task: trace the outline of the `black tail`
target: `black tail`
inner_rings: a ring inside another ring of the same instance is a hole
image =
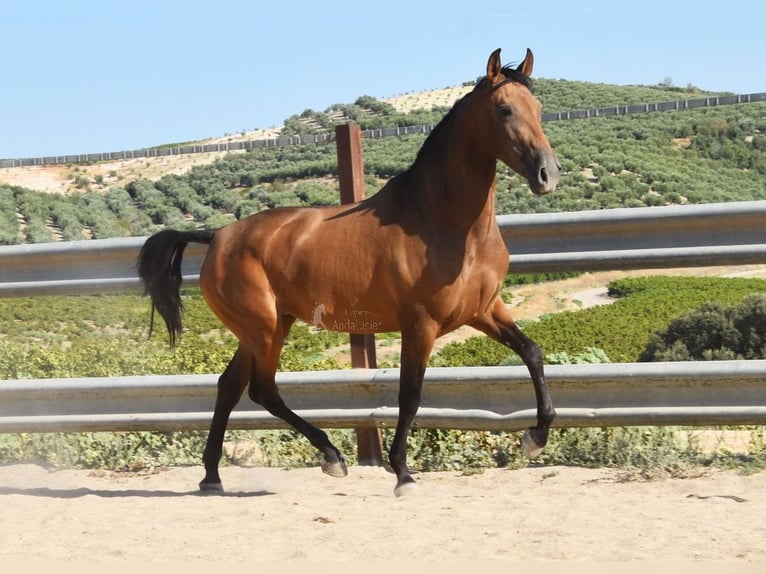
[[[138,274],[144,285],[144,295],[150,295],[152,303],[152,310],[150,326],[150,336],[154,326],[154,314],[155,308],[164,320],[169,334],[170,346],[174,345],[182,330],[182,318],[183,306],[180,296],[180,287],[182,279],[181,267],[184,250],[189,242],[209,244],[215,235],[213,230],[188,231],[168,230],[159,232],[149,237],[141,248],[137,262]]]

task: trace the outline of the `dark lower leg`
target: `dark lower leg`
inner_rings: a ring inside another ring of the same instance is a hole
[[[205,475],[199,486],[201,490],[211,490],[222,491],[222,485],[218,469],[220,459],[222,455],[222,446],[226,427],[228,423],[230,411],[226,413],[220,413],[216,410],[213,417],[205,449],[203,455],[203,462],[205,469]]]
[[[389,461],[393,470],[397,477],[396,493],[400,492],[401,488],[415,483],[407,464],[407,438],[418,407],[412,406],[412,402],[403,407],[401,397],[400,402],[398,422],[393,441],[389,450]]]
[[[257,385],[252,381],[250,387],[250,396],[256,402],[264,406],[269,413],[283,420],[308,439],[311,444],[323,454],[324,460],[322,467],[323,471],[333,476],[339,477],[348,475],[345,460],[341,453],[331,442],[325,432],[305,420],[288,408],[279,394],[274,381],[263,385],[261,380]]]
[[[251,361],[239,349],[219,379],[216,403],[203,457],[205,476],[200,483],[200,490],[222,490],[221,481],[218,470],[219,461],[222,455],[223,443],[226,429],[231,412],[240,399],[249,378]]]
[[[528,368],[534,387],[537,411],[537,422],[536,426],[529,428],[525,434],[523,444],[525,453],[532,456],[541,450],[547,443],[550,426],[556,415],[544,375],[543,358],[540,347],[522,332],[513,321],[503,303],[498,299],[494,306],[490,317],[475,322],[473,326],[482,331],[492,338],[509,347],[517,353]]]
[[[393,441],[389,450],[389,459],[391,466],[397,477],[397,484],[395,490],[397,496],[404,494],[409,486],[414,485],[414,480],[407,465],[407,437],[420,405],[423,383],[427,361],[431,351],[435,337],[434,331],[427,328],[407,333],[402,333],[402,357],[400,371],[400,381],[398,401],[399,413],[397,425]]]
[[[533,383],[536,398],[537,416],[537,425],[527,429],[525,451],[529,455],[537,454],[547,443],[550,426],[556,415],[545,378],[541,348],[533,341],[524,335],[517,329],[512,339],[514,343],[513,347],[527,366]]]

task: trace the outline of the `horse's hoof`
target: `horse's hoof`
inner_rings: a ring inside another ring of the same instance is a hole
[[[321,465],[322,471],[330,476],[337,478],[342,478],[348,475],[347,465],[343,462],[328,462],[324,460],[320,463]]]
[[[200,494],[221,494],[224,492],[223,487],[221,482],[207,482],[203,481],[199,483]]]
[[[524,433],[522,440],[522,451],[525,457],[532,459],[538,456],[542,451],[544,447],[538,444],[532,436],[531,429],[527,429]]]
[[[419,488],[416,482],[410,478],[409,480],[397,484],[394,490],[395,497],[412,496],[418,492]]]

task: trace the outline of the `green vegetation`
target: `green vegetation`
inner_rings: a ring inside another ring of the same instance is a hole
[[[766,432],[762,427],[740,428],[751,436],[747,454],[732,452],[723,447],[712,451],[704,449],[695,438],[696,432],[674,427],[619,427],[615,428],[553,429],[547,448],[532,464],[619,468],[625,479],[698,476],[709,467],[737,469],[744,474],[766,470]],[[93,468],[131,471],[176,465],[199,464],[207,432],[145,432],[103,433],[70,433],[0,434],[0,463],[41,462],[59,467]],[[521,432],[414,429],[408,438],[408,451],[412,469],[420,471],[454,470],[469,473],[488,468],[523,468],[529,464],[519,449]],[[270,431],[228,431],[222,464],[269,466],[296,468],[319,465],[320,459],[316,451],[304,438],[289,430]],[[328,434],[333,442],[346,456],[351,465],[356,464],[356,439],[352,430],[328,430]],[[384,448],[388,447],[393,437],[393,430],[383,429]],[[724,434],[725,429],[713,429],[707,432]]]
[[[616,117],[550,122],[544,126],[565,170],[557,192],[543,198],[531,195],[523,179],[504,166],[499,166],[497,213],[543,212],[766,199],[766,102],[701,109],[662,112]],[[42,193],[0,184],[0,244],[146,235],[162,227],[214,227],[276,206],[333,204],[338,202],[336,149],[332,142],[320,144],[255,149],[246,153],[229,154],[211,164],[198,166],[181,175],[167,175],[157,180],[116,181],[107,188],[102,178],[95,188],[83,184],[80,192],[66,196]],[[672,100],[696,96],[695,89],[685,93],[669,86],[615,86],[542,79],[535,82],[535,90],[547,111]],[[448,108],[399,113],[386,103],[365,95],[352,104],[336,104],[324,112],[307,111],[286,120],[282,135],[329,130],[335,122],[352,120],[367,128],[437,123]],[[426,136],[412,135],[404,137],[363,140],[368,195],[375,193],[386,180],[409,167]]]
[[[147,299],[130,295],[52,297],[0,299],[0,379],[105,376],[123,376],[153,374],[221,373],[237,348],[236,340],[211,312],[197,291],[185,291],[185,330],[180,344],[174,350],[168,347],[166,334],[158,324],[156,332],[149,338],[150,307]],[[322,355],[325,350],[348,342],[348,335],[324,331],[313,333],[306,324],[297,324],[293,328],[282,357],[281,370],[317,370],[335,368],[338,364]]]
[[[654,276],[616,280],[609,285],[609,295],[620,299],[613,304],[574,311],[569,311],[543,316],[539,321],[523,323],[524,332],[541,345],[549,361],[552,354],[565,353],[575,356],[587,352],[589,348],[599,348],[614,362],[636,362],[649,344],[653,334],[666,328],[675,317],[692,311],[707,303],[715,302],[721,305],[734,305],[752,293],[766,292],[766,280],[758,279],[705,277]],[[481,365],[500,365],[518,362],[516,356],[505,347],[485,337],[472,337],[464,342],[450,344],[432,357],[431,364],[435,366]]]

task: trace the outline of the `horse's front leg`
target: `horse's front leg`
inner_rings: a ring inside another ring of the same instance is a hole
[[[538,344],[524,334],[515,323],[502,300],[498,298],[493,305],[489,316],[475,321],[472,325],[492,338],[514,350],[522,359],[529,371],[534,387],[537,410],[536,426],[528,428],[524,434],[522,441],[522,448],[525,455],[529,458],[533,458],[538,455],[547,443],[550,426],[556,415],[545,378],[542,352]]]
[[[396,430],[389,452],[389,461],[397,477],[397,482],[394,492],[396,496],[402,496],[415,488],[416,484],[407,465],[407,454],[406,450],[408,433],[420,406],[423,382],[426,367],[437,333],[437,327],[433,325],[416,324],[402,333],[402,344],[398,403],[399,407],[399,412]]]

